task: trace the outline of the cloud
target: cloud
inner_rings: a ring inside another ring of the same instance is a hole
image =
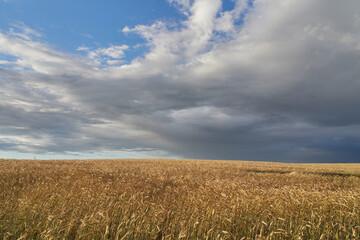
[[[206,0],[184,1],[168,1],[182,11],[186,19],[176,24],[160,21],[147,25],[124,27],[123,32],[130,34],[138,34],[144,38],[149,49],[143,56],[138,56],[129,63],[121,62],[129,47],[125,45],[113,46],[91,50],[83,46],[76,50],[88,52],[86,57],[79,54],[61,52],[41,41],[40,36],[29,30],[17,32],[0,33],[0,53],[16,60],[0,59],[6,67],[0,68],[0,135],[0,145],[9,151],[53,153],[80,152],[84,153],[136,149],[161,151],[161,156],[174,156],[190,158],[238,159],[306,162],[359,162],[360,140],[360,114],[358,110],[360,82],[360,19],[359,14],[360,2],[353,0],[345,4],[335,0],[305,1],[282,1],[278,0],[236,1],[234,9],[223,11],[221,0]]]
[[[91,72],[91,69],[96,66],[96,63],[84,60],[79,56],[75,56],[71,54],[60,52],[55,50],[51,47],[39,41],[33,40],[32,36],[39,36],[36,31],[31,30],[28,26],[23,29],[27,29],[18,33],[11,28],[9,34],[0,33],[0,53],[16,58],[16,61],[11,63],[16,65],[19,68],[26,69],[30,69],[37,72],[52,75],[57,75],[69,73],[76,74],[85,74]]]
[[[89,57],[92,58],[94,58],[104,56],[114,58],[120,58],[124,57],[124,50],[127,50],[129,47],[126,45],[122,45],[118,46],[112,46],[108,48],[101,48],[94,51],[90,51],[89,53]]]
[[[19,21],[12,24],[11,23],[11,27],[9,30],[9,35],[12,36],[20,38],[26,40],[31,40],[32,37],[39,37],[43,36],[37,31],[29,27],[22,22],[19,22]]]
[[[125,55],[124,51],[130,48],[126,45],[120,45],[118,46],[111,46],[107,48],[99,48],[95,50],[89,50],[91,49],[85,46],[81,46],[76,49],[76,51],[83,51],[87,53],[88,58],[95,62],[99,66],[103,64],[108,65],[117,65],[123,63],[124,63],[124,61],[119,59],[122,59]]]
[[[88,47],[84,46],[80,46],[75,50],[78,51],[89,51],[90,49]]]
[[[193,1],[191,0],[167,0],[170,4],[174,5],[177,9],[185,15],[187,16],[190,15],[190,9],[193,3]]]

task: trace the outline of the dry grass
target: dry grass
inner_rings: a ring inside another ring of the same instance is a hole
[[[360,164],[316,165],[297,165],[293,164],[186,160],[105,160],[67,161],[36,161],[0,160],[0,239],[360,239]]]

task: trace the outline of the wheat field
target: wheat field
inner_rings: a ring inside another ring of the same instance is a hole
[[[0,160],[0,239],[360,239],[360,164],[294,164],[238,161],[174,160],[125,160],[54,160],[50,161],[28,160]]]

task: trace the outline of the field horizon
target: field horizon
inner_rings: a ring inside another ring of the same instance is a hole
[[[234,162],[261,163],[272,163],[300,165],[308,164],[313,165],[311,164],[328,165],[359,165],[360,167],[360,162],[345,162],[341,161],[337,162],[333,162],[329,161],[330,162],[302,161],[291,161],[285,162],[287,161],[258,160],[236,159],[216,159],[194,158],[145,158],[141,157],[135,158],[137,157],[131,158],[64,158],[38,158],[37,156],[34,158],[0,158],[0,161],[5,160],[11,160],[18,161],[16,160],[25,161],[90,161],[119,160],[117,161],[124,160],[153,160],[188,161],[212,161],[227,162],[231,162],[236,161]]]
[[[0,206],[0,238],[5,239],[155,239],[360,239],[360,164],[298,163],[260,162],[225,160],[157,159],[32,160],[20,160],[0,159]]]

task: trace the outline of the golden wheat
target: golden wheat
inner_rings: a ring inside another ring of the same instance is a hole
[[[0,239],[360,239],[360,164],[293,164],[232,161],[168,160],[92,160],[46,161],[0,160]]]

